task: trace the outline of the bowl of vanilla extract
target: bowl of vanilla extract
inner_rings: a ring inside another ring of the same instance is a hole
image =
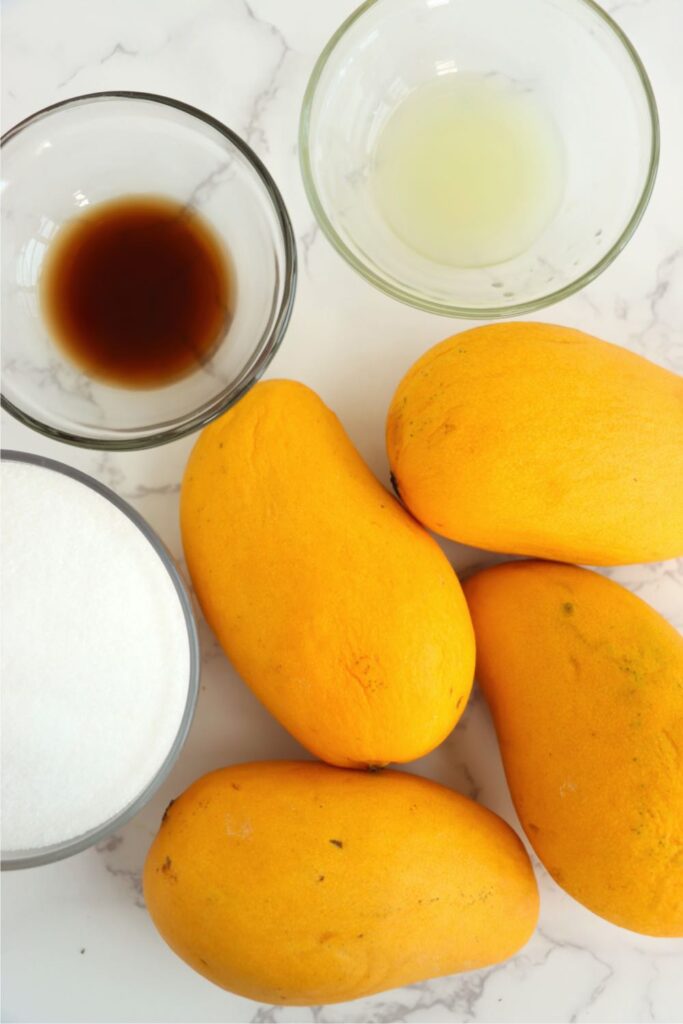
[[[285,335],[296,290],[296,249],[291,223],[280,192],[265,166],[242,139],[212,116],[177,100],[144,93],[108,92],[77,97],[41,110],[9,130],[2,138],[2,406],[22,422],[48,436],[83,447],[111,450],[140,449],[171,441],[200,428],[231,406],[263,374]]]

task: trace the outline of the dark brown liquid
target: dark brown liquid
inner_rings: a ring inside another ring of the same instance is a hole
[[[47,254],[40,284],[44,314],[55,340],[87,374],[111,384],[135,388],[160,386],[186,375],[210,357],[230,323],[233,292],[226,256],[214,232],[204,220],[189,209],[161,197],[131,196],[99,204],[61,229]]]

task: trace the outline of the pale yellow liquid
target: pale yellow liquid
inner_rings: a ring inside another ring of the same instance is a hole
[[[494,78],[452,72],[414,91],[396,109],[381,132],[376,149],[372,177],[373,194],[387,224],[402,241],[432,261],[453,266],[473,267],[497,264],[524,252],[542,233],[557,212],[564,190],[564,156],[562,140],[552,119],[535,96]]]

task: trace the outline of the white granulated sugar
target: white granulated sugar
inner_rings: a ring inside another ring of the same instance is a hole
[[[2,462],[2,641],[1,664],[2,758],[2,847],[5,852],[37,849],[77,837],[106,822],[133,801],[158,772],[173,743],[186,705],[189,677],[189,641],[182,609],[171,579],[151,545],[127,517],[102,496],[63,474],[38,466],[8,461]]]

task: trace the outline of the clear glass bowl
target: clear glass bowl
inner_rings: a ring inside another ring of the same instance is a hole
[[[181,102],[149,94],[111,91],[78,97],[39,111],[2,136],[2,406],[21,421],[47,435],[83,447],[118,450],[148,447],[176,439],[203,426],[235,402],[262,374],[280,345],[291,315],[296,285],[296,248],[291,225],[282,197],[264,165],[240,138],[214,118]],[[73,364],[51,340],[39,306],[38,284],[46,248],[62,224],[90,205],[128,194],[162,195],[194,208],[211,224],[230,255],[236,282],[235,314],[226,335],[207,362],[184,379],[154,389],[128,390],[92,380]]]
[[[319,225],[340,254],[371,283],[398,300],[433,312],[455,317],[492,318],[529,312],[570,295],[598,275],[626,245],[643,214],[654,186],[659,152],[658,118],[653,92],[640,59],[622,30],[591,0],[368,0],[338,29],[318,59],[305,94],[300,125],[300,157],[305,188]],[[535,93],[557,125],[563,144],[566,165],[564,194],[556,214],[534,243],[518,256],[493,266],[462,269],[434,262],[414,251],[394,234],[377,211],[370,184],[375,146],[383,127],[401,101],[415,89],[454,69],[469,74],[500,76],[516,88]]]
[[[186,702],[174,741],[158,771],[134,800],[119,813],[92,830],[64,842],[31,850],[3,851],[1,857],[2,870],[33,867],[53,862],[73,855],[99,842],[114,832],[133,817],[145,806],[167,777],[176,761],[185,742],[193,719],[199,690],[200,664],[200,652],[196,626],[189,595],[171,555],[157,535],[139,513],[110,489],[85,473],[52,459],[17,451],[3,450],[1,454],[2,459],[32,464],[65,475],[102,496],[131,521],[153,548],[169,577],[176,592],[186,626],[189,655],[189,676]]]

